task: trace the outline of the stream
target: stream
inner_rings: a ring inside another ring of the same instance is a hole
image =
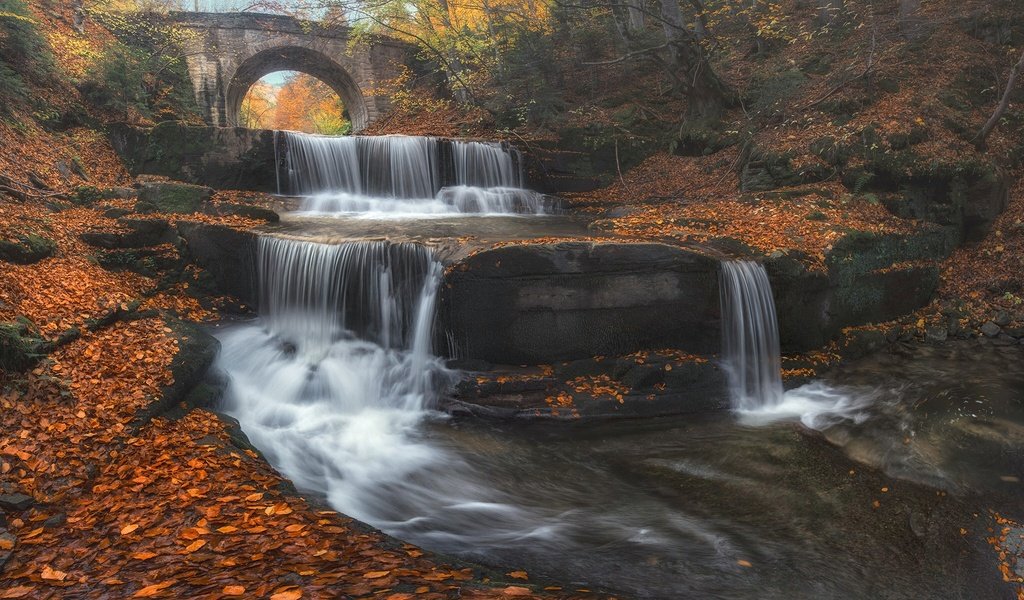
[[[274,466],[306,493],[321,496],[339,511],[427,549],[548,578],[566,585],[645,598],[1007,598],[991,549],[983,541],[989,510],[1015,510],[1024,504],[1024,415],[1019,390],[1024,389],[1024,353],[1018,348],[982,348],[974,343],[910,349],[900,355],[879,355],[836,368],[825,378],[783,393],[779,382],[774,307],[749,308],[772,300],[756,267],[735,265],[736,285],[728,295],[748,322],[726,337],[726,350],[747,357],[729,376],[737,410],[656,419],[566,423],[482,421],[450,418],[433,408],[459,374],[448,369],[434,344],[433,327],[442,263],[422,240],[450,236],[464,223],[495,237],[577,228],[541,196],[523,190],[517,156],[500,145],[473,142],[446,148],[423,138],[326,138],[286,134],[289,151],[282,180],[303,197],[300,207],[282,220],[281,235],[263,235],[258,242],[259,319],[221,326],[219,367],[230,377],[225,406]],[[396,244],[379,238],[403,219],[415,223],[416,235]]]

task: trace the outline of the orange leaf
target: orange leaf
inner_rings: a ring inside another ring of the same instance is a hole
[[[390,574],[390,570],[385,571],[372,571],[364,573],[362,577],[369,579],[376,579],[384,577]]]
[[[151,597],[157,594],[164,589],[171,586],[173,583],[172,579],[163,582],[144,587],[137,591],[134,595],[134,597]]]
[[[258,501],[262,499],[264,494],[262,493],[253,493],[243,499],[247,502],[254,502]]]
[[[238,531],[238,528],[233,526],[228,525],[230,526],[224,526],[217,529],[218,532],[226,534],[231,533]]]
[[[503,595],[510,596],[520,597],[525,596],[533,596],[532,592],[528,588],[517,586],[509,586],[503,589]]]
[[[516,579],[521,579],[525,580],[528,579],[528,574],[524,571],[514,571],[506,574],[510,577]]]
[[[130,556],[135,559],[145,561],[158,555],[153,552],[147,551],[143,551],[135,553]]]
[[[133,532],[139,528],[138,524],[129,524],[121,529],[120,532],[121,535],[127,535]]]
[[[245,591],[244,586],[238,585],[228,585],[223,588],[222,593],[227,596],[241,596]]]
[[[206,545],[207,541],[199,539],[195,541],[184,549],[186,553],[193,553],[201,548]]]
[[[10,588],[4,591],[0,597],[6,599],[21,598],[36,590],[32,587],[24,586],[18,586],[16,587]]]
[[[276,593],[271,596],[270,600],[297,600],[302,597],[302,590],[296,588],[292,588]]]
[[[50,580],[63,581],[67,577],[67,573],[54,569],[53,569],[48,565],[44,565],[40,575],[42,579],[46,580]]]

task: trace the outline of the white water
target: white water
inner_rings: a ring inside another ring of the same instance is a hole
[[[436,294],[442,268],[422,246],[377,242],[331,245],[263,237],[258,242],[258,272],[261,316],[258,322],[237,326],[223,333],[220,364],[230,377],[227,398],[229,412],[238,419],[249,437],[297,486],[325,493],[332,502],[356,516],[379,523],[380,493],[431,464],[444,463],[435,449],[418,441],[414,432],[421,423],[448,373],[431,351]]]
[[[867,410],[878,395],[871,390],[838,388],[816,381],[784,393],[781,375],[781,356],[776,312],[770,282],[763,265],[754,261],[722,262],[720,295],[722,319],[722,357],[732,405],[746,425],[763,425],[780,421],[797,420],[810,429],[823,430],[843,421],[863,422],[869,415]]]
[[[467,214],[547,214],[553,212],[553,204],[546,196],[523,188],[522,158],[514,149],[504,144],[410,136],[330,137],[279,131],[276,141],[283,146],[285,175],[278,174],[279,186],[286,182],[288,194],[304,197],[299,212],[310,215],[359,216],[371,218]]]
[[[722,323],[722,357],[729,385],[729,391],[733,408],[741,411],[762,410],[780,405],[783,397],[779,338],[776,313],[769,280],[763,265],[754,261],[722,262],[720,292]]]

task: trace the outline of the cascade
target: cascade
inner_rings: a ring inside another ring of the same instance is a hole
[[[727,375],[733,408],[745,411],[762,410],[779,405],[783,398],[779,336],[775,306],[768,277],[763,265],[754,261],[722,262],[720,290],[722,329],[722,360]]]
[[[550,200],[541,194],[523,189],[522,159],[515,149],[496,143],[409,136],[354,136],[330,137],[279,131],[275,138],[275,151],[284,156],[278,159],[278,187],[286,181],[288,194],[304,197],[299,210],[317,214],[388,213],[415,214],[456,214],[461,213],[490,214],[545,214],[553,211]]]

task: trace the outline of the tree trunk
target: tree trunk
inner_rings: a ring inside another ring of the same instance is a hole
[[[669,53],[668,67],[688,101],[688,113],[691,118],[710,119],[718,118],[728,104],[731,94],[727,87],[712,70],[702,47],[694,35],[686,26],[677,0],[661,0],[661,15],[663,22],[663,29]]]
[[[919,13],[921,0],[899,0],[898,7],[898,15],[900,29],[905,38],[911,40],[915,39],[921,34],[922,24]]]
[[[989,119],[982,128],[977,137],[975,142],[979,150],[984,150],[986,147],[986,141],[992,130],[996,127],[1008,108],[1015,87],[1022,70],[1024,70],[1024,53],[1022,53],[1019,61],[1012,67],[1006,88],[999,104]]]

